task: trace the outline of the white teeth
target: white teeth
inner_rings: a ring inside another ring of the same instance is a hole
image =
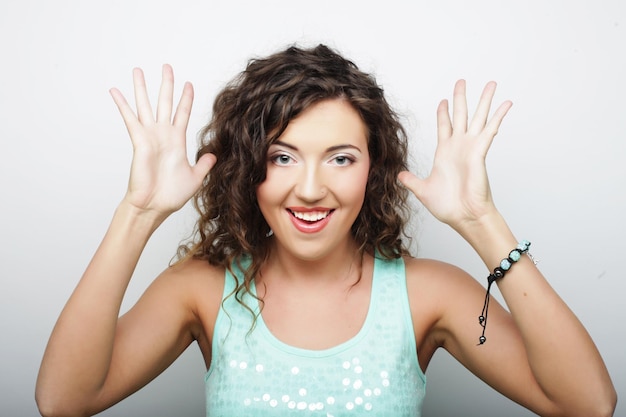
[[[305,213],[291,211],[293,212],[292,213],[296,218],[310,222],[317,221],[321,220],[327,217],[330,212],[331,211],[317,212],[303,212]]]

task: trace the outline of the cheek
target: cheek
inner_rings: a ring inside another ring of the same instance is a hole
[[[273,170],[268,168],[265,180],[257,186],[256,193],[257,203],[262,214],[268,223],[271,222],[271,217],[276,215],[276,209],[280,208],[289,192],[289,186],[285,180],[284,175],[280,175]]]
[[[266,210],[268,205],[272,204],[273,200],[270,186],[269,188],[267,182],[263,182],[262,184],[257,187],[256,194],[257,201],[260,208],[262,212]]]
[[[368,178],[369,169],[363,169],[346,176],[335,176],[333,180],[335,193],[341,200],[348,201],[361,205],[364,199]]]

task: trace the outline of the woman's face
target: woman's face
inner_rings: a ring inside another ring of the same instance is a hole
[[[328,99],[313,105],[290,122],[277,141],[270,146],[267,155],[267,173],[265,181],[257,188],[257,198],[262,214],[273,231],[279,248],[303,260],[317,260],[348,246],[351,242],[351,227],[358,215],[363,204],[370,163],[367,142],[367,129],[356,110],[346,101],[339,99]]]

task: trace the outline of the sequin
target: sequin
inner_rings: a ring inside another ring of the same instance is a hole
[[[300,410],[305,410],[307,407],[307,403],[303,401],[297,403],[297,409]]]
[[[297,375],[300,371],[298,367],[292,367],[291,372],[293,375]]]
[[[357,390],[359,390],[362,386],[362,381],[360,380],[356,380],[353,384],[353,388]]]
[[[264,369],[263,365],[261,364],[257,364],[255,368],[257,372],[262,372]]]
[[[304,388],[300,388],[298,392],[300,396],[306,396],[307,394],[307,390]]]
[[[327,404],[331,405],[335,404],[335,398],[331,396],[327,398]]]
[[[351,410],[355,409],[354,408],[354,403],[350,402],[346,403],[346,409]]]
[[[342,382],[343,385],[345,386],[349,386],[350,384],[350,379],[348,378],[344,378]]]

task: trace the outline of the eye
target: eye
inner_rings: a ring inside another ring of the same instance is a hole
[[[270,161],[276,165],[281,166],[291,165],[291,164],[295,163],[295,161],[290,155],[281,153],[282,154],[276,154],[270,157]]]
[[[347,155],[337,155],[331,159],[331,163],[338,166],[346,166],[351,164],[356,161],[355,160],[355,159]]]

